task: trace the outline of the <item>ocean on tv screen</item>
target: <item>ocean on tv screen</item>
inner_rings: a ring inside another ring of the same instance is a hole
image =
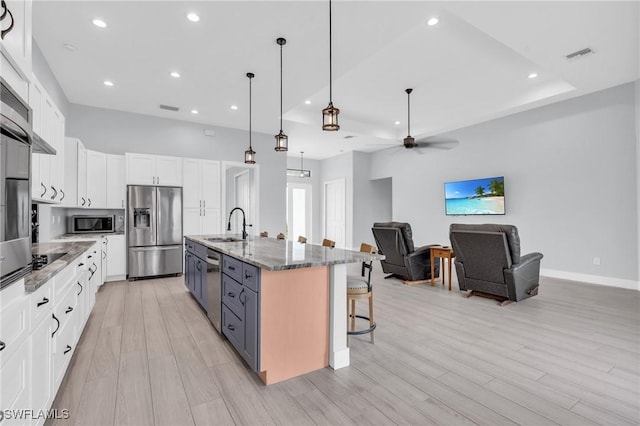
[[[504,177],[493,177],[487,178],[445,183],[445,202],[447,215],[500,215],[505,214],[504,193]]]

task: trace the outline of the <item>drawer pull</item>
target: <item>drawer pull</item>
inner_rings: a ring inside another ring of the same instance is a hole
[[[103,260],[106,259],[107,255],[108,254],[104,251],[102,251],[102,256],[103,254],[102,258]]]
[[[45,185],[41,182],[41,185],[44,190],[41,194],[40,197],[41,198],[43,198],[47,191],[47,189]]]
[[[73,307],[70,306],[66,309],[65,314],[68,314],[73,311]]]
[[[43,306],[44,305],[48,303],[49,301],[49,299],[45,297],[43,297],[42,301],[37,303],[37,307]]]
[[[252,277],[252,275],[246,272],[245,273],[245,279],[253,278]]]
[[[83,291],[83,287],[81,283],[79,282],[76,283],[80,286],[80,290],[78,294],[77,292],[78,297]]]
[[[235,298],[235,293],[231,292],[228,292],[227,295],[232,298]]]
[[[235,331],[235,327],[231,324],[230,324],[226,327],[231,331]]]
[[[66,355],[68,353],[72,350],[72,347],[68,345],[66,345],[66,348],[63,353],[64,354]]]
[[[61,188],[60,191],[62,193],[62,197],[61,197],[60,201],[63,201],[65,197],[65,194],[63,190]]]
[[[80,267],[84,266],[84,263],[80,263],[79,262],[78,267]]]
[[[198,261],[198,263],[196,265],[196,269],[200,272],[202,271],[201,262],[202,261]]]
[[[245,300],[242,299],[242,296],[245,291],[244,288],[243,288],[240,293],[239,298],[240,303],[244,306],[245,305],[246,297],[245,295]]]
[[[228,266],[228,269],[232,271],[235,271],[235,267],[233,266]]]
[[[91,201],[89,197],[88,199],[88,207],[92,206],[91,205]]]
[[[6,346],[5,342],[0,341],[0,351],[4,350]]]
[[[52,339],[58,330],[59,330],[60,326],[60,322],[55,315],[56,314],[52,314],[52,317],[57,323],[56,329],[52,332]]]
[[[84,197],[81,197],[82,201],[81,206],[84,206],[86,203],[86,201]]]

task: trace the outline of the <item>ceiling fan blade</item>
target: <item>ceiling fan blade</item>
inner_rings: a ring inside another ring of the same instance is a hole
[[[459,141],[454,139],[442,138],[427,138],[416,142],[416,147],[421,148],[432,148],[445,150],[449,150],[453,149],[459,145]]]

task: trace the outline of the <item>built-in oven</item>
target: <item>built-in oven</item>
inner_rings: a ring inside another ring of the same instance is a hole
[[[207,305],[207,315],[210,321],[217,331],[221,332],[221,276],[221,254],[207,247],[207,257],[206,261],[207,265],[207,272],[206,283],[207,287],[206,291]]]
[[[115,232],[115,215],[75,215],[71,217],[71,220],[70,228],[72,233],[108,233]]]
[[[32,138],[30,120],[31,110],[11,88],[0,77],[0,240],[0,289],[12,283],[31,271],[31,209],[30,176],[31,142]]]

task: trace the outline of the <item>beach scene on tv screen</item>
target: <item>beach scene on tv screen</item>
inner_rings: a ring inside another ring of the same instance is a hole
[[[504,177],[492,177],[487,178],[464,181],[445,183],[445,193],[446,215],[480,215],[505,214],[504,195]]]

